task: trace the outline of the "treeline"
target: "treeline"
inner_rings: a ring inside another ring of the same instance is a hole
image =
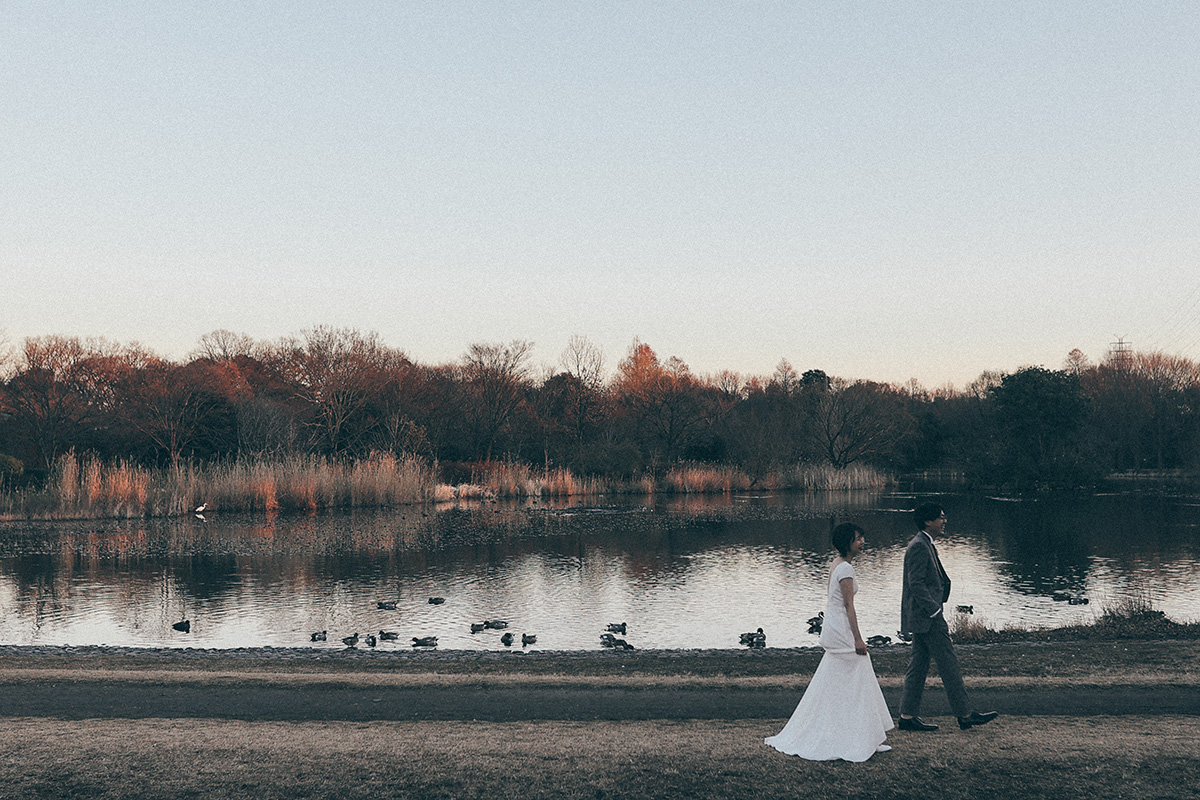
[[[602,352],[585,338],[573,336],[555,368],[534,370],[529,341],[472,344],[454,364],[426,365],[358,330],[319,327],[270,343],[222,330],[207,334],[187,360],[172,362],[136,345],[61,336],[29,337],[6,358],[0,389],[0,481],[36,486],[65,452],[150,467],[275,462],[307,455],[349,461],[383,453],[436,465],[438,481],[466,483],[491,464],[502,463],[619,479],[662,475],[684,463],[735,467],[756,486],[799,464],[864,465],[888,471],[952,469],[978,484],[1007,485],[1018,490],[1089,483],[1108,472],[1147,468],[1192,470],[1200,466],[1200,366],[1191,360],[1154,353],[1114,353],[1095,365],[1074,350],[1059,369],[1028,367],[1009,374],[985,372],[965,389],[935,389],[832,377],[818,369],[796,370],[784,359],[770,376],[696,375],[679,358],[663,358],[637,339],[610,371]]]

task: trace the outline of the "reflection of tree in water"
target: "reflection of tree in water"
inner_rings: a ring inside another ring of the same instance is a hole
[[[1185,513],[1178,503],[1163,497],[1063,497],[1047,496],[1035,500],[1003,501],[981,498],[960,501],[961,515],[974,520],[978,534],[983,536],[994,553],[997,567],[1016,591],[1049,596],[1058,593],[1082,594],[1086,590],[1090,573],[1097,559],[1103,559],[1123,574],[1136,575],[1162,561],[1197,554],[1194,530],[1181,520]],[[956,508],[951,508],[951,526]]]
[[[802,502],[735,494],[697,498],[617,498],[612,502],[486,501],[449,506],[302,515],[210,515],[207,522],[189,519],[60,523],[9,528],[0,542],[0,579],[11,584],[19,629],[55,636],[59,625],[91,615],[139,636],[188,615],[214,624],[219,615],[269,616],[272,628],[287,624],[331,629],[374,609],[376,600],[401,599],[411,620],[431,594],[454,596],[440,614],[453,613],[463,599],[507,611],[524,603],[560,603],[568,614],[637,597],[675,604],[674,590],[687,584],[683,597],[722,597],[757,603],[761,586],[783,587],[797,598],[819,591],[830,558],[829,523],[850,518],[867,527],[869,549],[861,569],[876,569],[872,586],[878,598],[884,581],[897,581],[905,545],[912,538],[911,497],[890,497],[861,502],[842,495],[810,496]],[[1150,580],[1158,563],[1196,563],[1198,511],[1167,501],[1130,498],[1063,498],[1016,502],[943,496],[950,522],[947,537],[964,539],[986,573],[999,574],[1003,591],[1045,597],[1057,592],[1080,595],[1120,580]],[[667,620],[675,606],[652,610]],[[184,642],[166,626],[167,642]]]
[[[4,542],[7,550],[16,552],[4,568],[24,594],[69,596],[75,579],[86,578],[89,583],[122,586],[134,593],[162,590],[164,579],[193,600],[208,601],[234,592],[248,580],[293,591],[330,584],[387,578],[401,583],[406,575],[491,568],[539,552],[567,565],[595,557],[621,564],[622,571],[642,583],[685,570],[690,557],[735,545],[739,548],[771,548],[812,566],[827,563],[830,507],[815,502],[799,512],[795,506],[781,506],[777,497],[723,495],[665,498],[642,505],[586,505],[576,497],[562,502],[491,503],[475,502],[444,506],[435,512],[410,506],[396,511],[332,512],[303,516],[279,515],[227,515],[200,520],[106,521],[38,527],[25,540]]]

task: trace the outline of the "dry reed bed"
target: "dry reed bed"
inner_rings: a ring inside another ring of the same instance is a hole
[[[70,452],[58,458],[47,488],[39,491],[0,492],[0,519],[130,518],[185,515],[203,504],[210,510],[274,512],[289,510],[309,512],[324,508],[386,507],[427,502],[536,497],[597,497],[620,494],[708,494],[755,490],[839,491],[884,488],[889,478],[870,467],[859,466],[837,469],[827,465],[798,465],[754,481],[744,473],[729,466],[683,465],[666,471],[661,478],[642,476],[626,480],[578,476],[563,468],[537,471],[519,462],[486,464],[478,481],[452,486],[437,482],[437,467],[412,457],[376,453],[361,460],[339,461],[308,455],[272,462],[239,462],[201,466],[187,463],[168,469],[149,469],[123,460],[109,463]]]

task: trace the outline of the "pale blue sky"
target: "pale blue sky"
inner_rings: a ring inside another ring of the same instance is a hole
[[[421,362],[448,363],[475,341],[534,340],[537,362],[553,365],[573,333],[603,346],[611,369],[635,337],[702,372],[770,373],[779,359],[842,376],[962,386],[984,370],[1059,364],[1073,346],[1099,358],[1115,336],[1200,359],[1200,3],[1050,2],[507,3],[91,2],[3,2],[0,14],[0,327],[11,341],[50,332],[139,341],[165,355],[184,356],[206,332],[222,327],[270,340],[318,324],[369,329]]]

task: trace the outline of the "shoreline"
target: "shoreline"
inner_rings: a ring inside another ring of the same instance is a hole
[[[376,650],[257,647],[230,649],[180,648],[143,648],[114,646],[0,645],[0,675],[21,671],[179,672],[246,674],[385,675],[485,678],[577,680],[607,679],[718,680],[805,679],[812,674],[824,653],[820,647],[743,649],[596,650],[580,651]],[[986,643],[956,643],[956,650],[968,679],[978,682],[1090,680],[1200,684],[1200,638],[1090,638],[1032,639]],[[872,663],[881,684],[904,676],[911,650],[905,644],[870,649]]]

